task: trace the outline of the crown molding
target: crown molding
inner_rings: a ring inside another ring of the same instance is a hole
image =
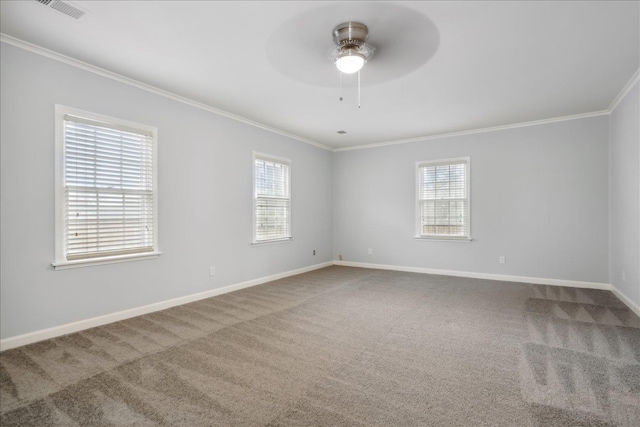
[[[173,93],[98,67],[42,47],[2,33],[0,33],[0,42],[8,44],[84,70],[146,91],[187,105],[255,127],[308,144],[312,145],[325,150],[333,151],[333,148],[315,141],[282,130],[214,107]]]
[[[554,118],[492,127],[440,134],[428,135],[420,137],[355,146],[337,148],[333,150],[334,152],[373,148],[377,147],[438,139],[442,138],[459,136],[524,127],[546,124],[564,121],[580,119],[605,115],[610,115],[629,92],[640,79],[640,69],[638,69],[615,98],[606,110]]]
[[[627,83],[623,88],[620,93],[616,96],[608,108],[609,113],[613,112],[617,106],[624,98],[630,91],[634,86],[640,79],[640,68],[636,72]]]
[[[581,119],[606,115],[611,113],[607,110],[593,112],[559,117],[519,123],[462,131],[430,135],[420,137],[384,142],[355,146],[339,148],[334,149],[334,152],[373,148],[377,147],[425,141],[444,138],[467,135],[489,132],[505,130],[553,123],[565,121]]]
[[[138,81],[39,46],[5,34],[0,32],[0,42],[8,44],[93,73],[182,103],[205,111],[237,121],[329,151],[335,152],[365,149],[445,138],[512,129],[594,117],[610,114],[640,79],[640,69],[634,74],[621,91],[614,99],[606,110],[525,122],[475,129],[438,134],[426,135],[418,137],[361,145],[336,148],[300,136],[214,107]]]

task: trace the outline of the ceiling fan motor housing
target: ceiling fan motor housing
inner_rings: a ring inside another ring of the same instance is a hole
[[[341,50],[354,49],[358,49],[358,47],[364,44],[368,36],[368,27],[364,24],[357,22],[350,21],[337,25],[333,31],[333,38],[335,42]]]

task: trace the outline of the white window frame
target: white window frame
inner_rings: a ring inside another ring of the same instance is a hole
[[[253,192],[252,193],[253,206],[252,221],[252,245],[257,246],[289,242],[293,241],[292,218],[292,163],[290,159],[254,151],[252,159]],[[258,198],[256,192],[256,160],[259,159],[289,165],[289,177],[288,182],[289,186],[288,190],[289,196],[288,228],[289,232],[289,236],[267,239],[257,239],[257,200]]]
[[[471,191],[470,187],[471,165],[471,157],[458,157],[456,158],[441,159],[422,161],[416,162],[415,171],[416,182],[415,197],[415,239],[419,240],[438,241],[463,242],[470,242],[473,240],[471,236]],[[422,233],[420,197],[420,168],[424,166],[454,164],[462,161],[466,162],[465,190],[466,208],[467,209],[466,216],[468,223],[467,227],[468,235],[466,236],[430,235]]]
[[[55,260],[51,265],[57,270],[131,261],[156,258],[162,253],[158,250],[158,201],[157,158],[157,128],[107,116],[55,104],[55,176],[54,180],[55,186]],[[152,171],[154,201],[153,206],[153,228],[152,232],[153,246],[151,251],[138,253],[70,260],[67,259],[65,233],[65,207],[66,203],[65,186],[65,154],[64,121],[66,115],[74,116],[108,124],[151,133],[152,137]]]

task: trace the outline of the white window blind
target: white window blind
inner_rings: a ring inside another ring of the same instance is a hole
[[[154,137],[151,132],[110,123],[105,123],[67,114],[63,118],[64,162],[64,256],[67,261],[150,252],[154,251],[155,198],[154,189]]]
[[[290,162],[285,160],[266,157],[256,155],[254,159],[254,201],[255,205],[254,218],[255,231],[254,238],[256,242],[291,238],[291,209],[290,186]]]
[[[423,237],[456,238],[470,238],[469,173],[469,158],[418,163],[418,236]]]

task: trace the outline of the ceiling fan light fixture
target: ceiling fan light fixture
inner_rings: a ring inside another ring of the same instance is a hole
[[[347,50],[339,55],[335,62],[336,67],[343,73],[348,74],[352,74],[357,72],[362,69],[366,61],[364,55],[361,54],[351,49]]]

